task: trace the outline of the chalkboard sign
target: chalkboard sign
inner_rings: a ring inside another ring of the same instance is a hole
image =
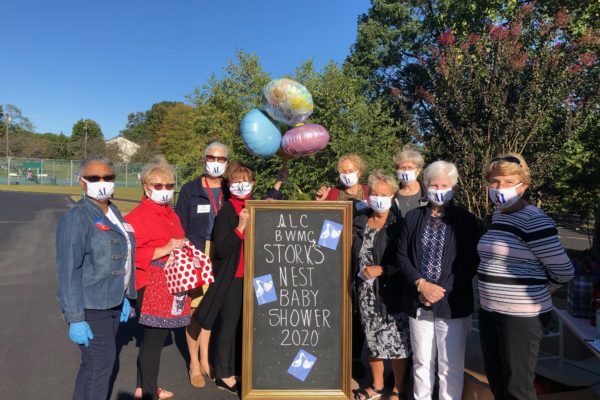
[[[350,262],[352,202],[283,201],[247,201],[246,206],[251,215],[246,233],[244,260],[244,305],[242,399],[308,399],[313,398],[350,399],[350,377],[351,345]]]

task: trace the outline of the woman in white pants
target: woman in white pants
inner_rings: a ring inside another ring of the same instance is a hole
[[[439,380],[439,399],[460,400],[462,396],[465,350],[473,306],[472,279],[475,275],[478,263],[477,245],[480,235],[479,225],[474,215],[453,203],[453,191],[459,177],[455,164],[444,161],[436,161],[424,170],[424,177],[429,204],[409,211],[403,220],[397,250],[397,266],[407,285],[405,305],[409,320],[413,356],[414,400],[431,399],[435,380],[436,360]]]

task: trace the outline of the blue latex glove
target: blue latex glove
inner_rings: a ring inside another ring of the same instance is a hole
[[[126,323],[128,321],[130,313],[131,308],[129,300],[125,297],[122,304],[122,309],[120,317],[120,322]]]
[[[93,340],[93,335],[89,325],[85,320],[80,322],[75,322],[70,324],[69,332],[69,336],[70,340],[79,345],[84,345],[89,348],[89,340]]]

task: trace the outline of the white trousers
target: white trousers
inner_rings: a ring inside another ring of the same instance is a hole
[[[470,317],[454,319],[435,318],[432,311],[427,311],[420,308],[417,312],[416,318],[409,318],[410,332],[413,356],[414,400],[430,400],[435,380],[436,362],[437,358],[439,384],[439,400],[462,400],[464,365],[467,338],[470,328]]]

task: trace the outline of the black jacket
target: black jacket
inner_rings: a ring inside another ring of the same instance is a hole
[[[209,225],[210,212],[198,213],[198,206],[212,205],[210,200],[202,185],[203,176],[183,185],[179,194],[176,205],[175,210],[179,217],[186,236],[196,248],[203,252],[205,251],[205,246],[207,238],[207,225]],[[223,198],[221,203],[224,204],[229,196],[225,183],[222,187]]]
[[[463,208],[450,203],[445,210],[444,220],[449,226],[448,234],[445,245],[440,279],[437,284],[446,290],[445,296],[439,301],[433,304],[432,309],[436,317],[445,318],[460,318],[469,316],[473,311],[473,295],[472,280],[476,273],[479,260],[477,249],[477,244],[481,235],[479,224],[475,216]],[[426,224],[427,218],[431,212],[429,204],[410,211],[401,222],[401,229],[398,242],[396,266],[404,279],[406,288],[405,309],[409,316],[415,317],[419,305],[418,294],[414,282],[423,277],[419,271],[422,249],[421,241]]]
[[[375,292],[376,302],[375,306],[381,315],[386,315],[386,313],[396,313],[402,311],[403,302],[399,295],[402,289],[402,283],[401,276],[397,273],[398,269],[394,267],[396,255],[396,247],[398,242],[399,226],[395,215],[390,212],[387,220],[383,228],[375,234],[374,241],[374,265],[379,265],[383,267],[385,274],[375,279],[373,286]],[[353,222],[353,232],[352,255],[353,277],[355,286],[363,281],[357,275],[360,269],[360,252],[363,242],[365,229],[369,218],[373,212],[370,208],[367,213],[356,216]]]

